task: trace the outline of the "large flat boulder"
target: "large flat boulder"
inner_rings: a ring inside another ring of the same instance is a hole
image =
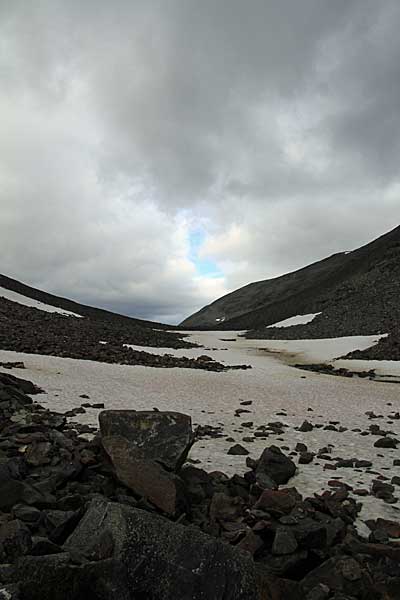
[[[131,454],[141,459],[154,460],[170,471],[178,471],[186,459],[194,438],[190,416],[180,413],[167,411],[163,412],[151,411],[117,410],[107,410],[100,413],[99,420],[103,444],[107,452],[109,438],[122,438],[128,442],[131,449]]]
[[[157,515],[101,499],[96,499],[91,502],[86,513],[77,528],[64,545],[65,551],[75,555],[90,556],[94,542],[106,529],[113,537],[113,549],[111,559],[124,566],[127,574],[128,586],[132,598],[145,597],[149,600],[223,600],[255,600],[259,598],[255,567],[250,555],[205,534],[195,527],[187,527],[177,524]]]

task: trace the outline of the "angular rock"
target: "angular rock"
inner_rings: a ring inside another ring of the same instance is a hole
[[[80,516],[79,512],[54,510],[43,511],[43,523],[51,542],[59,544],[63,543],[78,522]]]
[[[307,420],[305,420],[299,428],[299,431],[304,432],[309,432],[313,430],[314,426]]]
[[[299,459],[299,464],[308,464],[312,462],[314,458],[314,454],[311,452],[301,452]]]
[[[304,443],[298,442],[295,447],[295,451],[301,453],[306,452],[308,451],[307,447]]]
[[[178,471],[185,461],[194,439],[190,417],[181,413],[171,412],[138,411],[126,410],[107,410],[99,413],[99,420],[103,446],[108,453],[109,439],[113,440],[113,445],[115,449],[116,439],[123,439],[130,448],[131,456],[140,459],[154,460],[170,471]]]
[[[348,556],[337,556],[327,560],[318,567],[306,575],[301,584],[302,588],[307,595],[317,584],[324,584],[333,592],[341,593],[356,597],[361,600],[369,600],[376,597],[373,582],[369,574],[355,559]]]
[[[187,495],[190,502],[198,503],[213,495],[213,489],[211,479],[208,473],[202,469],[197,468],[193,466],[186,466],[181,470],[180,476],[184,482],[186,495]]]
[[[249,452],[246,448],[239,444],[236,444],[230,448],[229,449],[227,453],[229,455],[247,455],[250,453]]]
[[[296,501],[293,495],[284,490],[281,491],[268,489],[263,492],[255,505],[255,509],[262,509],[268,512],[275,513],[279,515],[289,513],[294,508]]]
[[[135,447],[131,446],[130,442],[121,437],[107,437],[103,443],[115,469],[116,474],[119,480],[136,494],[145,497],[161,510],[168,514],[173,515],[180,513],[186,506],[183,482],[177,475],[166,470],[156,461],[139,457]]]
[[[293,461],[282,453],[279,447],[275,446],[270,446],[264,450],[259,460],[256,472],[256,476],[265,474],[279,485],[286,484],[291,477],[295,474],[296,467]]]
[[[249,531],[242,540],[238,543],[236,547],[244,551],[248,552],[253,556],[263,548],[264,544],[260,536],[253,532],[254,531]]]
[[[55,544],[46,538],[39,536],[34,536],[32,539],[32,545],[31,549],[29,553],[32,556],[41,556],[45,555],[58,554],[62,552],[62,549],[59,545]]]
[[[333,543],[333,539],[336,535],[337,531],[344,527],[344,523],[339,519],[334,522],[328,522],[328,524],[319,523],[310,518],[306,517],[297,524],[292,527],[292,532],[295,537],[297,542],[301,548],[312,549],[322,549],[326,547],[328,539],[328,530],[331,534],[329,540]]]
[[[86,554],[89,540],[103,528],[112,531],[114,539],[113,559],[125,567],[132,596],[139,591],[146,597],[156,600],[212,600],[219,598],[242,600],[258,600],[258,595],[254,563],[249,555],[202,533],[196,528],[182,526],[155,515],[140,510],[101,500],[94,500],[78,527],[65,544],[65,550]]]
[[[270,477],[265,473],[259,471],[256,475],[256,481],[258,486],[262,489],[269,489],[273,490],[278,488],[277,483]]]
[[[38,524],[40,520],[41,516],[41,511],[34,507],[19,504],[14,506],[12,511],[14,518],[18,519],[30,525],[34,526]]]
[[[277,555],[285,555],[294,553],[298,547],[296,539],[289,529],[279,527],[276,532],[272,548],[272,554]]]

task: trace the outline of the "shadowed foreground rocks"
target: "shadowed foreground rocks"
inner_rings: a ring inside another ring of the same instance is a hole
[[[366,523],[371,531],[369,539],[360,538],[354,525],[362,504],[351,498],[345,484],[305,499],[289,483],[295,471],[295,463],[274,445],[265,449],[258,461],[247,458],[249,472],[229,478],[221,472],[209,473],[185,462],[193,437],[190,416],[169,412],[104,411],[100,415],[101,433],[95,430],[90,441],[81,434],[91,432],[91,427],[68,422],[65,415],[49,411],[32,401],[30,396],[43,392],[33,384],[0,372],[0,600],[382,600],[400,599],[400,547],[393,538],[400,539],[400,523],[378,519]]]

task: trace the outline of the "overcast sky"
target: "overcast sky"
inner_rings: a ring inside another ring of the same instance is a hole
[[[0,0],[0,272],[55,293],[136,316],[176,322],[223,294],[249,282],[282,274],[338,251],[352,249],[400,224],[400,2],[396,0],[117,0]]]

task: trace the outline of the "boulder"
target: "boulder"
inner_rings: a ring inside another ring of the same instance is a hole
[[[297,550],[298,546],[296,539],[289,529],[281,527],[278,527],[275,536],[272,548],[272,554],[277,555],[285,555],[294,553]]]
[[[166,470],[157,462],[153,460],[139,457],[140,452],[124,438],[115,436],[103,439],[103,444],[114,466],[117,478],[137,495],[143,496],[149,500],[157,507],[164,512],[171,515],[175,515],[183,511],[186,507],[186,503],[183,482],[177,475]]]
[[[249,554],[221,542],[193,527],[185,527],[153,514],[101,499],[91,501],[87,512],[77,528],[64,545],[65,551],[86,556],[94,538],[103,530],[112,531],[113,541],[112,560],[123,566],[128,577],[128,588],[131,592],[130,598],[143,597],[159,600],[212,600],[216,598],[229,598],[237,600],[254,600],[258,598],[255,567]]]
[[[118,479],[136,494],[147,498],[157,507],[168,514],[175,515],[185,508],[185,501],[182,481],[175,473],[180,469],[186,458],[194,439],[190,417],[181,413],[171,412],[107,410],[100,413],[99,418],[103,446],[112,462]]]
[[[234,444],[236,445],[231,446],[228,451],[227,454],[230,455],[238,455],[236,456],[243,455],[247,455],[250,453],[249,452],[246,448],[239,444]]]
[[[314,458],[314,454],[311,452],[301,452],[300,455],[299,460],[299,464],[308,464],[312,462]]]
[[[340,592],[346,595],[354,596],[361,600],[371,600],[377,598],[373,582],[369,574],[354,558],[347,556],[337,556],[327,560],[318,567],[306,575],[301,584],[305,595],[311,591],[317,584],[323,584],[327,586],[331,592]]]
[[[314,427],[308,420],[304,420],[302,424],[299,428],[299,431],[304,432],[308,432],[312,431]]]
[[[380,448],[384,448],[395,449],[399,443],[397,439],[389,437],[383,437],[379,439],[374,443],[374,447]]]
[[[80,564],[71,564],[69,553],[64,553],[39,556],[27,556],[17,561],[14,577],[19,583],[23,600],[132,600],[135,598],[129,589],[126,568],[118,561],[111,559]]]
[[[282,452],[278,446],[270,446],[264,450],[259,460],[256,472],[257,479],[265,475],[273,480],[279,485],[286,484],[295,473],[296,469],[295,463]]]
[[[281,491],[268,489],[263,492],[255,505],[255,509],[261,509],[279,516],[288,513],[295,507],[296,501],[295,497],[286,490]]]
[[[170,471],[178,471],[185,461],[194,439],[190,417],[185,414],[174,412],[136,411],[130,410],[106,410],[98,414],[103,445],[108,454],[109,440],[114,440],[113,444],[115,447],[115,438],[125,440],[130,448],[131,456],[140,459],[154,460]]]

